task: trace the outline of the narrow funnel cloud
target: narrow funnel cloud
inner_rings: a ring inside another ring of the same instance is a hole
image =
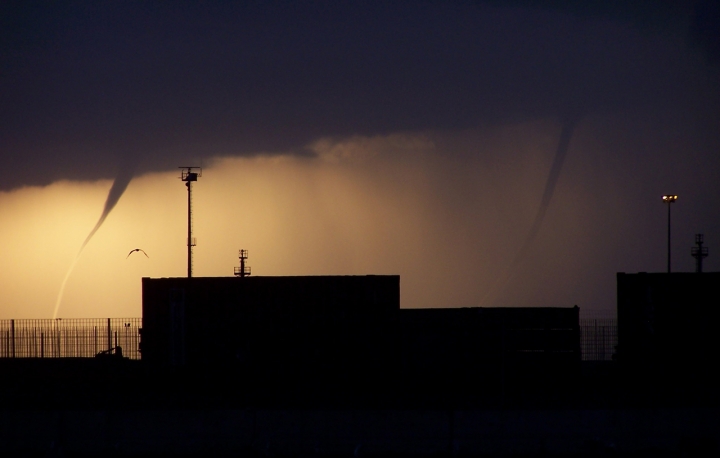
[[[580,119],[579,115],[564,119],[558,145],[537,213],[529,232],[523,244],[504,275],[494,286],[490,288],[480,304],[484,306],[492,305],[499,294],[503,292],[512,278],[517,272],[518,267],[525,258],[536,238],[542,225],[544,218],[553,196],[554,192],[570,143],[574,130]]]
[[[66,274],[61,285],[53,315],[53,319],[57,318],[65,287],[67,282],[85,247],[103,223],[109,214],[117,203],[132,179],[134,168],[129,166],[129,168],[121,169],[114,181],[112,186],[109,191],[103,211],[95,226],[90,232],[82,244],[78,252]]]

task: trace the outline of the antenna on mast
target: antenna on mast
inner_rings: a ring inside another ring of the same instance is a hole
[[[187,238],[188,270],[188,278],[192,278],[192,247],[196,245],[196,240],[192,236],[192,182],[197,181],[198,177],[202,176],[202,167],[187,167],[179,167],[181,170],[181,174],[180,179],[185,182],[188,192],[188,234]]]
[[[251,275],[251,268],[245,264],[248,257],[248,250],[242,249],[239,252],[240,267],[234,267],[234,276],[245,277]]]
[[[708,257],[708,248],[702,246],[704,242],[704,238],[703,234],[695,234],[695,240],[697,247],[691,247],[691,256],[696,259],[696,272],[701,274],[702,270],[702,264],[703,258]]]

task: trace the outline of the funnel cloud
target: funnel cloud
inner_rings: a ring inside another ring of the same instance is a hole
[[[73,271],[84,249],[89,242],[102,225],[105,220],[117,203],[132,179],[133,175],[133,167],[127,167],[120,170],[115,179],[108,193],[103,210],[96,224],[84,240],[79,249],[61,284],[53,314],[53,319],[57,318],[67,282]]]
[[[511,279],[517,272],[518,265],[525,259],[540,231],[544,219],[551,202],[561,172],[574,130],[580,119],[579,115],[564,120],[560,134],[558,144],[538,209],[531,226],[525,239],[510,265],[506,273],[488,293],[482,302],[481,306],[493,306],[497,296],[508,286]]]

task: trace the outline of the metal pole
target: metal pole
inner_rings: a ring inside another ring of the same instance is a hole
[[[191,191],[192,181],[187,181],[186,185],[188,189],[188,237],[187,241],[188,257],[188,278],[192,278],[192,210]]]
[[[11,357],[15,359],[15,321],[13,318],[11,321],[11,337],[10,335],[11,341]]]
[[[671,202],[668,202],[668,251],[667,272],[671,274],[671,206]]]

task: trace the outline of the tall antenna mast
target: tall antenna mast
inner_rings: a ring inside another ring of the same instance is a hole
[[[192,247],[196,245],[196,241],[192,236],[192,182],[197,181],[198,177],[202,176],[202,171],[201,167],[179,167],[181,170],[181,175],[180,179],[185,182],[188,192],[188,228],[187,245],[188,267],[188,278],[192,278]]]

